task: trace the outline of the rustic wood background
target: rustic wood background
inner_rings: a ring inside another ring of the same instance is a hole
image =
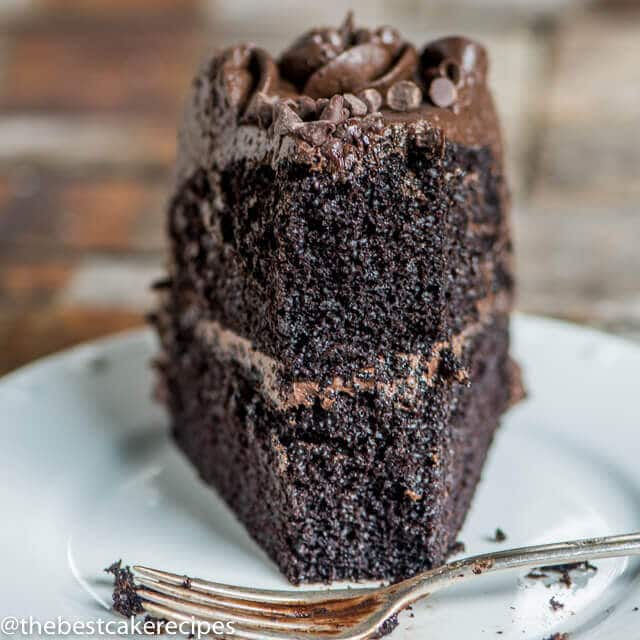
[[[236,0],[0,0],[0,372],[79,341],[140,324],[152,302],[147,284],[160,272],[163,258],[163,211],[181,107],[194,68],[207,49],[251,38],[275,52],[311,24],[338,24],[347,5],[335,0],[321,2]],[[640,3],[628,1],[586,3],[579,0],[373,0],[348,3],[363,24],[393,23],[418,43],[453,31],[474,35],[488,44],[492,58],[492,79],[505,127],[514,192],[514,215],[521,287],[519,309],[588,323],[640,340]]]

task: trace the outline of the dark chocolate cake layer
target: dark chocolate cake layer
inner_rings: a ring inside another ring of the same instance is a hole
[[[466,513],[499,417],[520,395],[518,370],[509,357],[508,316],[512,305],[513,283],[507,197],[497,120],[486,84],[487,57],[480,45],[460,38],[439,39],[419,53],[392,29],[356,30],[349,19],[340,29],[315,30],[305,35],[275,63],[265,52],[248,44],[214,56],[198,77],[183,132],[177,183],[169,214],[171,249],[170,271],[156,320],[164,351],[159,362],[162,394],[172,414],[175,438],[205,480],[217,488],[248,529],[293,582],[337,579],[400,578],[445,561]]]

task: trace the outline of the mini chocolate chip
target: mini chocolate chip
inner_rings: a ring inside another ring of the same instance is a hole
[[[367,114],[367,105],[361,99],[350,93],[344,94],[344,100],[348,107],[352,116],[363,116]]]
[[[378,112],[382,104],[382,97],[379,91],[375,89],[365,89],[358,93],[358,98],[362,100],[365,104],[369,113],[373,113]]]
[[[340,122],[344,120],[348,117],[348,111],[345,107],[345,101],[342,95],[337,94],[333,96],[329,101],[328,105],[325,107],[320,115],[320,120],[328,120],[332,122]]]
[[[413,82],[404,80],[393,84],[389,89],[386,96],[387,103],[391,109],[398,111],[407,111],[415,109],[419,106],[422,100],[422,93],[419,87]]]
[[[456,101],[458,96],[456,87],[452,81],[448,78],[439,77],[433,80],[429,88],[429,96],[432,102],[438,107],[445,108],[452,106]]]
[[[301,118],[287,105],[282,103],[276,105],[275,109],[273,127],[276,135],[285,135],[292,132],[301,126],[302,122]]]
[[[317,114],[316,107],[316,101],[308,96],[301,96],[297,98],[297,112],[300,117],[304,120],[315,118]]]
[[[335,124],[327,121],[315,121],[311,122],[305,123],[296,130],[296,134],[305,141],[315,146],[323,145],[335,129]]]

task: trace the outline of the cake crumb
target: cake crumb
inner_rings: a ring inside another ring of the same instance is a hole
[[[507,536],[504,531],[500,528],[498,527],[495,531],[494,535],[488,539],[492,542],[500,543],[505,541],[506,539],[507,541]]]
[[[494,565],[495,561],[492,559],[479,559],[473,563],[472,567],[472,571],[475,575],[479,575],[491,569]]]
[[[587,561],[583,562],[564,564],[552,566],[544,566],[534,569],[528,573],[525,577],[531,579],[541,579],[550,578],[549,574],[559,574],[558,582],[569,588],[573,585],[573,580],[571,576],[571,572],[579,572],[585,574],[592,572],[597,572],[598,568]]]
[[[128,618],[133,617],[143,612],[142,599],[138,596],[133,574],[128,566],[122,567],[122,561],[120,560],[105,569],[105,572],[114,575],[113,607],[112,605],[113,610]]]

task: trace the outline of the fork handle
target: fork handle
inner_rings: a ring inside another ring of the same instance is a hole
[[[531,546],[474,556],[446,564],[434,570],[424,572],[395,585],[403,594],[402,600],[407,600],[407,604],[454,584],[486,574],[511,569],[558,565],[607,558],[640,555],[640,532],[630,534],[586,539],[550,544]]]

